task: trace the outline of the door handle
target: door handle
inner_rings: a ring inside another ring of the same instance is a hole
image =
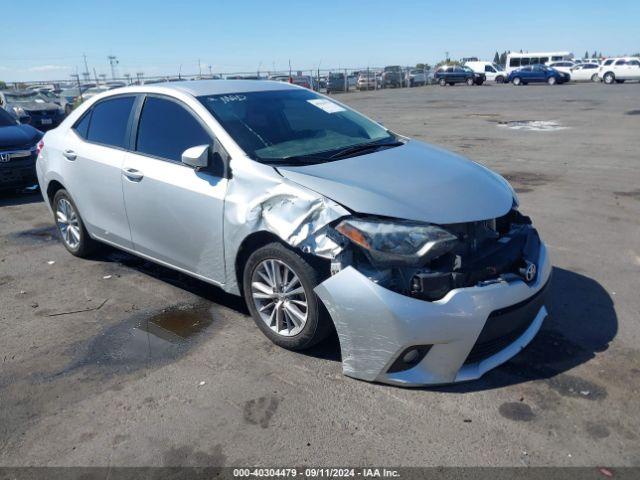
[[[143,179],[144,175],[143,173],[133,168],[124,168],[122,171],[124,176],[131,181],[135,182],[139,182]]]
[[[77,154],[72,150],[68,149],[64,151],[63,154],[67,159],[72,161],[76,160],[77,156]]]

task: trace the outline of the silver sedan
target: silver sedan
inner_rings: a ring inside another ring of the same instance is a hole
[[[299,350],[313,346],[335,331],[339,337],[344,373],[357,378],[400,385],[423,385],[472,380],[516,354],[535,336],[547,314],[544,293],[552,270],[546,250],[529,218],[520,212],[515,192],[503,178],[476,163],[432,146],[398,135],[336,101],[304,88],[279,82],[234,80],[186,82],[123,88],[97,95],[80,106],[56,129],[46,134],[40,145],[36,174],[67,251],[79,257],[88,256],[103,242],[244,296],[258,328],[281,347]]]

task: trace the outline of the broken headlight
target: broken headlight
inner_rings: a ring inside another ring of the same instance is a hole
[[[453,249],[458,242],[458,238],[451,233],[435,225],[408,221],[376,219],[348,218],[337,225],[336,230],[353,243],[361,247],[369,258],[372,264],[378,267],[420,267],[427,262],[444,254]]]

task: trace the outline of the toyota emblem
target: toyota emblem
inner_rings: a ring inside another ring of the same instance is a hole
[[[527,261],[527,265],[524,271],[524,277],[527,282],[530,282],[534,280],[536,276],[537,269],[535,264]]]

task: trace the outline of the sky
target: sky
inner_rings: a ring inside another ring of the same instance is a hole
[[[556,0],[514,1],[421,0],[382,1],[196,0],[55,0],[2,0],[3,40],[0,50],[0,80],[14,81],[68,79],[74,73],[84,71],[83,54],[87,56],[89,71],[112,76],[107,56],[114,55],[118,58],[117,75],[143,73],[147,75],[187,75],[212,72],[217,73],[287,70],[290,61],[293,69],[377,67],[396,64],[437,63],[448,54],[452,59],[473,56],[492,61],[495,51],[570,51],[581,58],[586,50],[610,55],[632,54],[640,51],[640,0],[622,0],[612,2],[589,0],[560,2]]]

